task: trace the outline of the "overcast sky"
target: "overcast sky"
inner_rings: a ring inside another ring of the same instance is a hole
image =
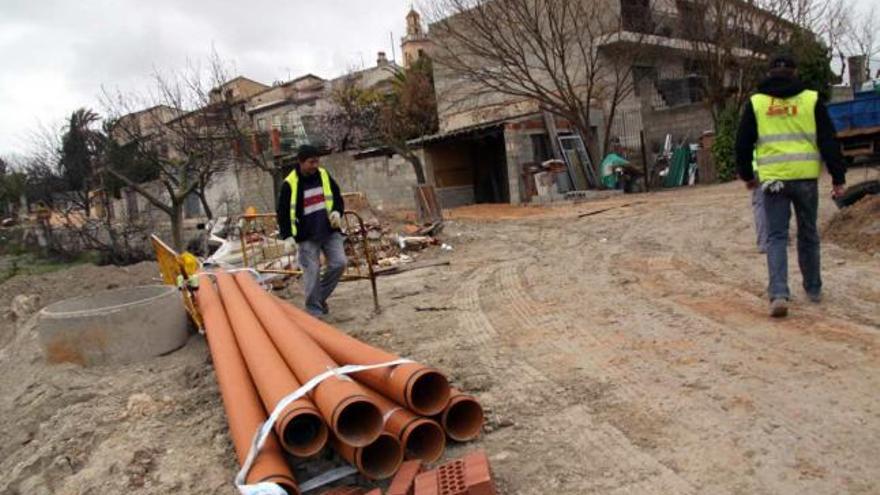
[[[29,133],[40,124],[56,125],[78,107],[85,106],[101,111],[99,100],[102,85],[112,90],[135,91],[148,87],[152,70],[180,69],[190,60],[205,59],[214,45],[220,56],[235,63],[238,73],[268,84],[310,72],[326,78],[341,75],[354,66],[374,64],[377,51],[385,50],[391,58],[391,32],[399,60],[399,42],[411,0],[128,0],[0,0],[0,156],[27,151]],[[864,7],[877,0],[855,0]]]
[[[377,51],[386,51],[391,59],[391,32],[395,39],[395,50],[400,60],[399,42],[411,0],[238,0],[234,2],[213,0],[0,0],[0,156],[26,151],[29,131],[39,124],[53,125],[80,106],[91,106],[100,112],[99,96],[102,85],[123,90],[148,87],[152,69],[179,69],[190,60],[205,59],[213,46],[224,59],[233,61],[238,73],[267,84],[311,72],[323,77],[339,76],[351,67],[375,64]]]

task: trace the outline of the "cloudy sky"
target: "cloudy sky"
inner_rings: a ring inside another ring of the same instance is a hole
[[[156,69],[169,70],[184,68],[188,60],[204,60],[213,46],[223,58],[234,62],[237,72],[267,84],[311,72],[324,77],[337,76],[356,66],[375,64],[376,51],[384,50],[391,56],[391,32],[395,38],[395,49],[399,58],[399,39],[404,31],[404,18],[412,0],[91,0],[0,0],[0,156],[27,151],[29,134],[39,125],[56,126],[65,116],[82,105],[100,110],[99,97],[102,85],[111,90],[138,91],[148,87],[150,74]],[[854,0],[864,8],[877,0]]]
[[[27,150],[29,132],[39,125],[54,125],[79,106],[99,107],[100,86],[128,91],[147,87],[154,68],[165,70],[182,68],[190,60],[205,59],[213,45],[222,58],[232,61],[240,74],[268,84],[311,72],[324,77],[338,76],[354,66],[375,64],[376,53],[382,49],[391,57],[391,32],[399,60],[399,39],[402,35],[411,0],[238,0],[233,2],[213,0],[0,0],[0,156]]]

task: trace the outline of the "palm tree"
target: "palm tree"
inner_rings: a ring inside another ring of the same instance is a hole
[[[62,140],[59,164],[59,170],[69,191],[80,195],[87,212],[89,208],[89,190],[92,186],[92,180],[95,174],[96,162],[105,141],[105,136],[99,131],[91,127],[100,120],[99,115],[90,109],[80,108],[70,115]]]

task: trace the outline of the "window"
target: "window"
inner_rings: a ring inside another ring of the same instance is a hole
[[[258,131],[261,131],[266,130],[266,122],[265,118],[258,118],[256,126]]]
[[[532,134],[530,136],[532,144],[533,156],[534,161],[541,163],[553,157],[550,145],[549,136],[546,134]]]
[[[282,125],[282,116],[281,114],[277,114],[272,116],[272,128],[275,129],[280,129]]]

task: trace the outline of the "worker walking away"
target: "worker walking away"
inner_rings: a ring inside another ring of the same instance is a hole
[[[820,162],[824,161],[832,178],[832,198],[843,194],[845,182],[845,169],[839,147],[834,137],[834,129],[825,105],[819,100],[817,91],[808,90],[798,78],[795,60],[790,54],[779,54],[771,58],[768,77],[761,83],[746,105],[741,119],[736,142],[737,173],[750,190],[759,186],[763,189],[764,209],[768,232],[767,259],[769,279],[768,290],[771,317],[787,316],[789,300],[787,249],[791,211],[793,205],[797,223],[797,253],[804,289],[810,301],[820,303],[822,296],[819,235],[817,228],[818,196],[818,178],[820,174]],[[757,166],[759,181],[752,170],[753,156]]]
[[[309,145],[303,145],[298,149],[297,164],[281,186],[277,209],[277,214],[280,236],[291,250],[297,244],[299,262],[302,269],[306,311],[317,318],[329,313],[327,300],[340,280],[347,263],[343,244],[344,238],[341,232],[341,220],[345,205],[338,186],[325,168],[319,166],[319,149]],[[320,271],[320,257],[322,251],[328,262],[322,277]]]

